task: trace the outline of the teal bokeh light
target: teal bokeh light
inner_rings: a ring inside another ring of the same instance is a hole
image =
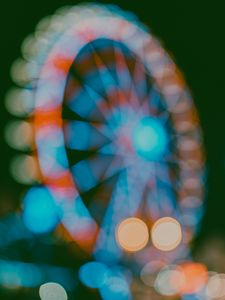
[[[160,121],[155,118],[151,117],[145,117],[140,121],[134,129],[132,137],[132,142],[135,150],[138,155],[145,159],[150,160],[156,160],[160,158],[164,153],[166,149],[167,145],[167,134]]]
[[[105,264],[98,262],[89,262],[81,266],[81,267],[79,271],[79,277],[82,283],[86,286],[92,288],[99,288],[104,285],[108,277],[110,272],[108,268]]]
[[[106,283],[100,289],[100,294],[103,300],[130,300],[132,299],[130,290],[129,286],[127,282],[123,276],[117,276],[113,275],[115,276],[110,277]]]
[[[23,219],[26,226],[30,231],[36,234],[41,234],[49,232],[54,229],[54,228],[58,223],[60,219],[59,217],[60,213],[59,209],[54,201],[53,197],[48,189],[44,187],[32,187],[27,193],[24,198],[23,202],[24,206],[23,213]]]

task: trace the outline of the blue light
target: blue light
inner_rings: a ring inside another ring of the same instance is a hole
[[[0,260],[0,284],[7,287],[8,288],[15,288],[20,286],[27,287],[35,287],[39,285],[43,280],[43,277],[40,269],[36,266],[31,264],[14,261]]]
[[[130,291],[128,284],[125,279],[121,276],[113,276],[109,278],[108,278],[107,282],[100,288],[100,293],[103,300],[131,300],[131,296]]]
[[[201,295],[193,294],[187,294],[182,296],[182,300],[200,300],[202,297],[199,296]]]
[[[25,224],[30,231],[37,234],[40,234],[48,232],[54,229],[57,224],[59,220],[59,209],[55,203],[53,198],[48,189],[44,187],[35,187],[30,189],[27,193],[24,198],[24,202],[23,219]]]
[[[99,288],[104,285],[104,284],[108,277],[110,272],[108,268],[105,264],[98,262],[89,262],[82,266],[81,267],[79,271],[79,277],[82,283],[88,287],[93,288]]]
[[[0,285],[4,287],[13,289],[19,287],[23,287],[34,288],[38,287],[45,282],[56,282],[62,285],[66,290],[70,291],[74,290],[74,289],[77,284],[77,280],[74,280],[74,270],[66,268],[58,267],[50,265],[42,264],[25,263],[20,261],[16,261],[4,260],[0,259]]]
[[[142,119],[134,130],[133,134],[132,139],[133,144],[136,151],[141,157],[150,160],[154,160],[158,159],[162,156],[166,149],[167,141],[167,136],[165,131],[160,121],[155,118],[150,117],[146,117]]]

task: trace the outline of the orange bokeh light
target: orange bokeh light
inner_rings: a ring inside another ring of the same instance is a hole
[[[121,222],[117,228],[116,233],[116,239],[118,243],[119,246],[125,250],[131,252],[135,252],[140,250],[144,248],[148,242],[149,238],[149,234],[147,225],[141,220],[141,219],[132,217],[126,219]]]
[[[182,275],[184,279],[183,283],[180,288],[180,293],[183,294],[193,294],[200,290],[206,283],[208,278],[208,273],[206,268],[204,264],[192,262],[186,262],[184,263],[179,265],[179,269],[182,273]]]

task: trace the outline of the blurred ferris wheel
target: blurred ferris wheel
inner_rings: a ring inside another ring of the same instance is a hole
[[[42,185],[28,190],[25,202],[24,215],[27,226],[36,233],[52,230],[61,221],[56,231],[66,239],[73,240],[97,262],[110,266],[122,266],[130,269],[135,274],[151,260],[160,262],[160,267],[190,257],[189,245],[201,219],[203,208],[204,155],[202,148],[202,137],[197,113],[190,94],[181,74],[172,60],[155,37],[139,22],[133,14],[123,12],[116,7],[93,5],[88,4],[59,10],[55,15],[42,20],[38,25],[34,35],[29,36],[22,45],[22,57],[12,65],[12,77],[21,88],[15,88],[9,91],[6,101],[6,106],[11,113],[20,117],[26,117],[26,121],[12,122],[6,129],[6,138],[9,144],[29,153],[14,159],[11,169],[17,180],[28,184],[38,183]],[[34,222],[33,214],[37,213],[38,203],[35,212],[30,215],[29,201],[39,195],[43,199],[51,197],[60,210],[57,217],[52,216],[52,208],[50,204],[51,213],[39,216],[47,219],[47,227]],[[150,229],[151,239],[147,236]]]

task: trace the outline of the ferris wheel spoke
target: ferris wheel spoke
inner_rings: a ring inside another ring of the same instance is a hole
[[[136,60],[133,72],[133,80],[132,82],[133,90],[135,90],[137,97],[141,103],[140,104],[145,101],[146,97],[146,96],[149,92],[149,87],[150,89],[151,84],[148,84],[147,79],[148,81],[148,78],[146,74],[146,71],[142,63],[137,59]],[[149,80],[150,82],[150,79]]]
[[[68,91],[66,97],[68,97],[66,103],[70,110],[77,114],[79,116],[87,120],[103,123],[105,120],[104,110],[99,105],[100,102],[104,101],[100,96],[86,87],[85,89],[85,87],[83,83],[82,83],[75,85],[76,80],[73,78],[71,78],[68,83],[68,84],[73,91],[68,96]]]
[[[97,152],[100,156],[101,154],[108,155],[115,155],[117,152],[116,145],[113,143],[109,143],[105,145],[97,150]]]
[[[119,173],[124,171],[125,170],[127,166],[123,163],[124,158],[122,156],[116,155],[116,157],[115,155],[105,171],[104,176],[104,180],[107,180],[112,177]]]
[[[156,116],[160,119],[160,123],[161,122],[163,126],[164,126],[168,125],[166,124],[169,123],[170,119],[169,114],[165,111],[161,112]]]
[[[122,50],[115,46],[114,48],[115,54],[115,58],[116,70],[120,88],[123,92],[124,102],[131,105],[135,108],[138,107],[139,103],[135,91],[133,84],[133,79],[130,72],[128,67],[128,63],[126,60],[125,55],[122,51]]]
[[[163,216],[175,216],[176,206],[176,193],[174,187],[174,183],[172,180],[171,175],[169,171],[171,167],[164,164],[160,164],[157,162],[151,162],[151,172],[148,183],[146,184],[143,196],[143,200],[145,203],[145,214],[154,221],[158,219]]]
[[[79,111],[81,113],[84,111],[88,117],[88,114],[100,114],[101,119],[103,118],[105,121],[105,117],[110,110],[111,110],[111,106],[108,102],[105,94],[104,93],[104,89],[100,79],[94,71],[93,73],[85,76],[80,73],[75,67],[71,69],[71,75],[74,77],[71,79],[77,81],[79,85],[79,89],[77,94],[73,95],[72,100],[75,100],[71,104],[71,108],[75,110],[75,112]],[[79,103],[77,101],[76,97],[80,96]]]
[[[109,66],[108,66],[110,62],[104,62],[102,58],[99,54],[96,48],[93,44],[94,43],[90,43],[92,49],[94,62],[96,66],[96,69],[99,74],[104,87],[105,87],[105,94],[108,100],[111,105],[120,107],[121,101],[121,94],[115,72],[114,73],[110,71]]]
[[[171,172],[171,168],[170,166],[166,164],[162,164],[154,163],[155,164],[154,173],[154,178],[156,182],[157,180],[158,185],[165,188],[169,188],[173,189],[174,181],[172,183]]]
[[[172,155],[168,154],[164,156],[163,159],[161,159],[157,160],[157,164],[168,164],[170,166],[179,167],[180,163],[180,162],[179,158],[174,156],[175,155]]]
[[[125,215],[129,216],[129,213],[127,211],[127,199],[128,199],[127,195],[128,193],[126,181],[126,172],[124,171],[119,176],[113,192],[101,225],[101,229],[95,246],[94,255],[97,259],[110,262],[110,261],[117,262],[122,255],[122,251],[118,246],[115,239],[115,233],[116,227],[125,216]]]
[[[150,112],[154,113],[152,114],[157,114],[161,112],[166,110],[166,108],[163,104],[163,99],[161,95],[156,86],[153,85],[148,94],[147,98],[149,105]]]
[[[92,126],[92,124],[85,122],[76,120],[74,121],[70,121],[66,123],[65,124],[64,129],[65,141],[66,147],[71,149],[78,150],[92,150],[100,148],[104,145],[106,145],[110,141],[108,137],[98,131],[96,127]]]
[[[81,193],[87,192],[88,190],[92,189],[105,179],[104,175],[108,167],[113,159],[113,156],[109,155],[94,155],[85,159],[80,161],[74,165],[72,167],[72,173],[78,187]]]
[[[176,206],[176,195],[173,189],[169,186],[165,186],[160,183],[156,180],[155,180],[153,188],[148,188],[146,192],[146,211],[148,216],[154,221],[164,216],[171,216],[175,217]]]
[[[115,138],[115,133],[113,129],[110,125],[108,121],[108,119],[105,123],[101,124],[102,123],[91,122],[92,126],[101,134],[110,140],[110,141],[114,139],[112,138]]]
[[[76,68],[73,68],[73,72],[77,73],[80,80],[83,84],[85,89],[87,89],[89,93],[93,93],[98,95],[98,97],[103,101],[98,101],[98,108],[102,111],[104,115],[110,111],[113,106],[112,97],[108,97],[112,95],[108,91],[110,90],[112,94],[114,91],[113,98],[116,99],[119,97],[115,97],[116,90],[118,86],[116,81],[107,67],[98,54],[95,48],[92,43],[85,46],[86,49],[81,59],[81,63],[77,64]],[[87,54],[89,54],[89,58],[87,61]],[[89,72],[86,70],[89,69]]]

